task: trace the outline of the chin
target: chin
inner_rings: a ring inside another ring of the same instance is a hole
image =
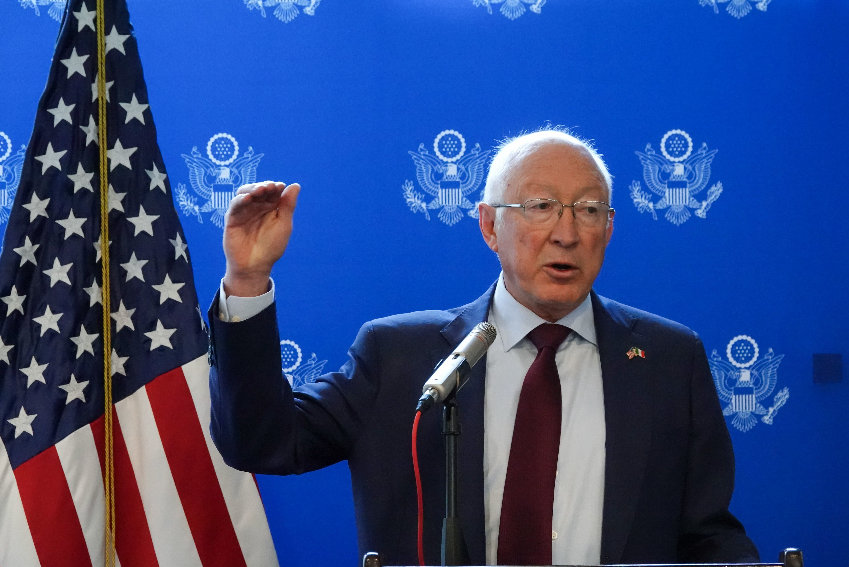
[[[583,302],[588,292],[584,293],[570,293],[566,298],[562,293],[555,297],[541,303],[540,305],[543,310],[556,316],[556,319],[560,319],[571,312]]]
[[[573,303],[564,303],[561,301],[556,302],[547,302],[542,304],[538,304],[536,309],[532,309],[536,314],[545,319],[553,322],[558,320],[569,314],[581,302]]]

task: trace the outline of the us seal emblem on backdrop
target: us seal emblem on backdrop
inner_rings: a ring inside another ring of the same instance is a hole
[[[532,13],[540,14],[542,7],[546,4],[547,0],[472,0],[474,6],[486,8],[489,14],[493,13],[493,5],[501,5],[499,10],[502,15],[511,20],[515,20],[521,16],[526,12],[526,5]]]
[[[768,6],[772,0],[699,0],[699,6],[709,6],[713,8],[714,13],[719,14],[719,5],[725,4],[727,13],[738,19],[742,18],[751,12],[753,3],[758,11],[766,12]]]
[[[459,222],[465,214],[477,219],[477,201],[470,200],[469,195],[478,190],[485,177],[485,163],[490,151],[482,151],[479,143],[475,145],[468,154],[465,138],[456,130],[443,130],[437,135],[432,144],[434,155],[430,154],[422,142],[417,151],[409,153],[416,167],[416,178],[421,189],[433,198],[428,202],[423,194],[417,191],[412,180],[405,180],[402,186],[403,194],[408,207],[415,213],[423,213],[427,220],[430,220],[429,210],[439,209],[438,217],[443,223],[452,226]]]
[[[26,146],[22,145],[17,152],[12,153],[12,143],[10,137],[4,132],[0,131],[0,224],[6,223],[9,217],[9,213],[18,187]]]
[[[713,350],[709,360],[710,367],[719,397],[726,404],[722,411],[725,416],[732,416],[732,426],[745,433],[755,427],[759,416],[761,422],[771,425],[778,411],[789,399],[789,388],[784,387],[772,398],[770,407],[766,408],[763,404],[773,392],[777,383],[777,371],[784,355],[776,355],[771,347],[759,361],[760,351],[757,342],[749,335],[738,335],[730,340],[725,350],[726,360]]]
[[[24,8],[32,8],[37,16],[41,15],[39,8],[39,6],[47,6],[48,8],[47,13],[53,20],[58,21],[61,19],[66,5],[66,0],[20,0],[20,5]]]
[[[262,16],[267,17],[265,7],[273,8],[273,14],[276,18],[285,23],[289,23],[302,13],[313,16],[321,0],[243,0],[249,10],[259,10]]]
[[[217,133],[207,141],[205,158],[196,147],[192,148],[191,155],[181,154],[189,168],[189,181],[195,196],[189,193],[184,183],[178,183],[176,191],[177,202],[183,215],[194,217],[202,225],[204,216],[209,215],[211,222],[216,226],[223,229],[224,215],[237,188],[243,184],[255,182],[258,165],[264,154],[255,154],[252,147],[248,147],[244,154],[239,157],[239,145],[235,137],[226,133]]]
[[[295,342],[288,339],[280,340],[281,357],[282,363],[282,371],[292,387],[297,387],[307,383],[315,382],[316,378],[323,374],[324,367],[328,361],[325,360],[319,361],[313,352],[307,361],[303,361],[303,355],[301,347]]]
[[[661,198],[653,203],[651,195],[642,190],[641,184],[637,181],[632,181],[630,188],[630,195],[635,206],[641,213],[650,212],[653,219],[657,221],[657,211],[665,210],[664,218],[678,227],[691,217],[691,211],[698,217],[704,219],[711,206],[719,197],[723,190],[722,183],[718,181],[711,186],[704,200],[697,198],[710,181],[711,165],[717,150],[709,150],[705,143],[694,153],[692,139],[688,133],[678,128],[667,132],[662,138],[660,144],[660,155],[648,143],[644,152],[635,151],[643,167],[643,177],[649,190]]]

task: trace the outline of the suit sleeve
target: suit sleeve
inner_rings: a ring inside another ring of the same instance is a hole
[[[346,458],[376,390],[363,357],[359,354],[370,340],[368,326],[364,326],[349,353],[350,359],[339,372],[329,374],[293,391],[282,370],[275,306],[270,306],[255,316],[240,322],[222,322],[217,315],[217,296],[209,312],[210,330],[210,352],[211,434],[214,442],[228,465],[244,471],[267,474],[297,474],[329,465]]]
[[[679,560],[687,562],[734,562],[759,561],[759,556],[756,547],[746,535],[743,526],[729,511],[734,482],[734,459],[731,441],[718,399],[703,345],[698,339],[694,352],[691,390],[691,429],[682,523],[682,533],[679,538]]]

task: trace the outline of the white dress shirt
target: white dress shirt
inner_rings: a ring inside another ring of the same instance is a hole
[[[581,305],[558,322],[573,330],[557,350],[556,359],[561,384],[562,418],[552,524],[552,563],[566,565],[586,565],[599,563],[600,559],[606,436],[601,370],[591,301],[588,296]],[[486,554],[487,564],[496,565],[500,514],[514,421],[524,378],[538,351],[525,335],[545,321],[517,302],[505,288],[502,275],[498,281],[489,318],[498,331],[495,341],[487,352],[484,416],[484,469]]]

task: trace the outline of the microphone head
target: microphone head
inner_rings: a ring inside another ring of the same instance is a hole
[[[449,357],[438,364],[434,372],[423,386],[423,394],[420,399],[417,411],[424,411],[435,403],[442,401],[456,389],[460,388],[467,378],[470,370],[483,356],[494,341],[497,334],[495,326],[488,322],[481,322],[474,327]]]
[[[494,341],[497,335],[497,331],[495,326],[489,322],[482,322],[477,324],[473,332],[479,334],[482,340],[486,341],[487,347],[491,345]]]

